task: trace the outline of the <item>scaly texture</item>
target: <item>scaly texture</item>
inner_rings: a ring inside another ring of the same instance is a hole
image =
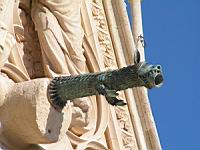
[[[154,85],[155,81],[150,81],[154,83],[149,82],[148,78],[150,78],[153,74],[154,80],[156,75],[159,75],[157,73],[152,71],[157,66],[149,65],[148,64],[143,62],[136,65],[130,65],[130,66],[115,70],[102,72],[98,73],[93,73],[83,74],[75,76],[55,77],[51,82],[48,89],[50,100],[53,105],[57,108],[63,108],[68,100],[72,100],[76,98],[101,94],[105,96],[107,101],[112,105],[115,105],[122,106],[126,104],[121,100],[119,100],[115,97],[118,95],[117,91],[123,90],[134,87],[147,86],[145,87],[152,88]],[[160,84],[163,81],[159,81]],[[161,74],[160,67],[159,69],[159,70]]]

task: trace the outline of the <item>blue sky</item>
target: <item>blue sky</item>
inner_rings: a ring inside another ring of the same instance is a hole
[[[159,63],[163,66],[163,70],[165,77],[165,82],[163,88],[155,89],[148,91],[154,117],[159,135],[163,150],[200,150],[200,78],[200,4],[200,0],[182,0],[178,1],[172,0],[153,0],[155,1],[147,0],[143,0],[142,4],[144,36],[147,42],[147,46],[145,50],[147,60],[152,63]]]

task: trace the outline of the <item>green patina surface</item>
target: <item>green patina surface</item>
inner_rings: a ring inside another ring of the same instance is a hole
[[[57,108],[61,109],[64,107],[68,100],[72,100],[78,98],[95,95],[99,95],[100,94],[105,96],[109,104],[118,106],[122,106],[126,104],[121,100],[117,99],[118,94],[117,91],[124,90],[129,88],[138,87],[144,86],[150,89],[150,88],[159,86],[163,81],[162,70],[160,65],[150,65],[145,62],[141,62],[135,65],[131,65],[120,69],[102,72],[97,73],[93,73],[83,74],[75,76],[55,77],[51,82],[49,86],[48,91],[51,103]]]

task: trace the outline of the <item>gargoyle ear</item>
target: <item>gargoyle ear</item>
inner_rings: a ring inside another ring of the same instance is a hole
[[[137,48],[134,55],[134,63],[137,64],[140,62],[140,53]]]

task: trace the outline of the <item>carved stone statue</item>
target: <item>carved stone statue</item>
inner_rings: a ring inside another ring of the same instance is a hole
[[[144,86],[148,88],[154,87],[159,85],[163,82],[161,66],[154,66],[140,61],[135,56],[135,64],[124,68],[121,68],[132,63],[130,59],[133,53],[137,52],[131,32],[130,27],[125,26],[121,27],[124,22],[127,26],[128,20],[123,20],[117,21],[117,12],[121,12],[122,18],[127,18],[127,14],[124,11],[124,2],[120,1],[88,0],[21,0],[19,1],[13,0],[1,1],[0,2],[0,121],[0,149],[19,150],[39,150],[44,149],[48,150],[61,149],[77,150],[92,149],[139,149],[153,146],[146,144],[143,123],[139,121],[139,115],[132,90],[116,93],[117,91],[124,90],[128,88]],[[124,105],[126,102],[128,106],[116,107],[108,105],[107,101],[113,105]],[[127,37],[130,40],[125,40],[124,35],[124,29],[128,30]],[[154,134],[151,138],[157,138]],[[133,77],[133,81],[128,79]],[[151,132],[154,133],[154,127]]]
[[[39,39],[41,47],[44,66],[46,76],[52,77],[56,74],[76,74],[80,73],[85,72],[85,58],[83,54],[84,50],[82,47],[83,38],[84,34],[83,29],[81,25],[81,16],[80,12],[81,4],[81,0],[33,0],[31,8],[31,16],[33,20]]]

